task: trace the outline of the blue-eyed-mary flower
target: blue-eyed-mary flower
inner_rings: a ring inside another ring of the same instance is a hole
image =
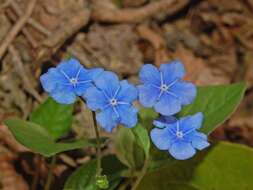
[[[153,123],[157,128],[151,129],[151,137],[152,141],[156,147],[160,150],[167,150],[175,159],[182,160],[188,159],[192,157],[196,153],[196,149],[198,150],[202,150],[209,146],[209,144],[207,140],[207,136],[205,134],[198,131],[201,128],[203,120],[203,113],[197,113],[196,115],[184,117],[178,120],[176,119],[157,120]]]
[[[105,129],[106,131],[111,132],[113,128],[115,128],[118,124],[122,124],[126,127],[130,128],[135,126],[137,122],[137,110],[132,104],[137,98],[138,92],[135,86],[129,83],[125,80],[119,81],[118,77],[113,73],[108,71],[104,71],[99,77],[94,80],[95,86],[88,89],[83,97],[86,101],[87,105],[90,109],[94,111],[98,111],[96,118],[101,127]]]
[[[182,79],[185,75],[185,71],[184,67],[182,63],[178,61],[174,61],[167,64],[162,64],[158,70],[153,64],[145,64],[142,68],[139,74],[139,77],[142,84],[138,86],[139,94],[139,100],[141,104],[145,107],[153,107],[159,113],[163,115],[169,116],[179,112],[182,106],[190,104],[194,99],[196,95],[196,87],[192,83],[183,81]]]
[[[49,93],[52,98],[59,103],[64,104],[70,104],[75,102],[77,96],[82,96],[88,88],[92,86],[92,82],[97,76],[103,72],[103,69],[99,68],[90,69],[86,69],[80,64],[78,60],[71,58],[72,59],[62,61],[56,68],[50,68],[47,73],[43,74],[40,78],[41,84],[45,91]]]

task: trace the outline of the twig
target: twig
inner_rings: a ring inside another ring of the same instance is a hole
[[[49,167],[49,172],[47,178],[46,184],[45,185],[44,190],[50,190],[50,188],[53,178],[53,171],[56,161],[56,156],[53,156]]]
[[[36,48],[38,45],[34,38],[32,37],[28,30],[24,27],[22,28],[22,32],[25,36],[32,46],[34,48]],[[13,22],[17,20],[17,16],[10,10],[7,10],[6,12],[8,16]]]
[[[42,99],[35,89],[32,86],[26,72],[24,68],[23,63],[20,57],[18,52],[13,45],[10,45],[8,49],[11,54],[12,54],[12,58],[14,63],[17,68],[18,72],[20,75],[23,81],[25,89],[29,92],[27,93],[29,93],[34,96],[34,97],[38,102],[42,102]]]
[[[12,28],[5,38],[0,46],[0,60],[6,51],[8,47],[12,42],[16,36],[20,31],[22,28],[26,23],[28,19],[31,15],[33,11],[37,0],[33,0],[29,1],[29,6],[28,4],[27,11],[25,13],[17,22]]]
[[[47,36],[50,36],[51,34],[52,33],[38,22],[33,19],[34,18],[29,18],[27,21],[28,25],[29,24],[39,31],[43,34]],[[22,10],[19,5],[14,1],[16,0],[11,0],[10,2],[11,6],[15,12],[16,12],[18,16],[21,16],[23,14]]]
[[[137,28],[137,32],[139,33],[140,37],[150,42],[150,44],[154,47],[155,51],[155,65],[159,66],[162,62],[164,62],[168,60],[168,57],[166,49],[166,44],[165,39],[156,32],[147,26],[145,25],[139,25]]]
[[[10,0],[6,0],[5,2],[0,5],[0,11],[6,8],[10,5]]]
[[[35,167],[36,165],[35,171],[32,182],[31,189],[32,190],[36,190],[37,185],[39,178],[40,174],[40,170],[41,158],[39,154],[36,154],[34,159],[35,161]]]
[[[159,12],[165,12],[168,14],[172,14],[176,12],[176,11],[186,5],[189,1],[190,0],[179,0],[181,1],[173,0],[165,0],[155,1],[144,6],[139,8],[129,8],[119,9],[109,0],[93,0],[93,2],[92,19],[96,21],[107,22],[111,22],[120,23],[124,22],[131,23],[137,23],[149,17],[151,17]]]
[[[88,23],[90,16],[90,11],[87,9],[82,9],[78,12],[77,12],[63,24],[61,28],[60,28],[42,42],[42,46],[38,52],[36,59],[37,62],[40,63],[47,60],[54,52],[58,50],[58,49],[70,36],[74,34]]]

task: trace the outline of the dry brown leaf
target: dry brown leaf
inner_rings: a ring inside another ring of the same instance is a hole
[[[184,64],[186,68],[187,72],[186,78],[185,79],[193,82],[198,85],[207,85],[222,84],[230,82],[228,81],[230,80],[223,76],[216,76],[204,61],[204,60],[198,57],[194,56],[194,54],[190,51],[182,47],[178,47],[178,48],[174,54],[173,53],[173,58],[181,60]]]

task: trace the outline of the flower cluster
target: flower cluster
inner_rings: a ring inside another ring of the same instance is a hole
[[[138,110],[132,103],[138,99],[142,106],[151,108],[152,107],[163,116],[159,119],[152,122],[156,128],[152,129],[150,135],[153,142],[156,147],[161,150],[166,150],[175,158],[181,160],[187,159],[191,157],[196,153],[196,149],[201,150],[209,146],[206,135],[196,130],[201,128],[203,120],[203,113],[198,113],[192,116],[177,119],[172,116],[176,114],[186,105],[192,103],[196,96],[197,90],[194,84],[184,81],[185,70],[183,65],[180,61],[175,61],[166,64],[162,64],[159,69],[150,64],[145,64],[140,71],[139,76],[141,84],[136,87],[125,80],[120,81],[115,73],[109,71],[105,71],[101,68],[89,69],[84,68],[77,59],[73,59],[63,61],[55,68],[49,69],[47,73],[43,74],[40,79],[44,90],[56,101],[62,104],[70,104],[74,103],[77,97],[82,97],[86,102],[89,109],[96,112],[96,119],[102,128],[110,132],[119,124],[129,128],[135,127],[138,121],[137,116]]]

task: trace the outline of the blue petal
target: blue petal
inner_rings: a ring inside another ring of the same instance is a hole
[[[180,128],[184,133],[187,132],[201,128],[204,116],[201,112],[196,113],[195,115],[191,116],[187,116],[180,119]]]
[[[138,88],[139,94],[139,100],[141,104],[145,107],[150,107],[154,106],[157,101],[157,99],[159,95],[159,90],[150,85],[140,85],[136,88]]]
[[[88,69],[82,68],[80,71],[78,79],[80,81],[86,81],[90,80],[94,81],[98,76],[99,78],[99,75],[103,73],[104,70],[102,68],[98,68]]]
[[[40,81],[44,90],[47,92],[50,92],[54,90],[58,85],[62,83],[65,84],[63,83],[67,83],[69,82],[60,72],[59,73],[57,69],[53,68],[49,69],[47,73],[43,74],[40,78]]]
[[[68,85],[70,86],[63,86],[59,87],[59,86],[49,94],[55,101],[61,104],[71,104],[75,102],[76,98],[76,96],[72,88],[72,86]]]
[[[150,134],[152,142],[153,142],[156,147],[160,150],[168,150],[175,139],[175,135],[173,135],[169,129],[169,127],[165,127],[167,128],[161,129],[155,128],[151,130]]]
[[[106,71],[101,74],[100,74],[98,78],[94,81],[96,86],[100,89],[104,91],[107,95],[107,96],[111,98],[114,97],[115,94],[120,86],[120,83],[118,78],[117,75],[112,72]]]
[[[161,64],[160,69],[160,70],[162,74],[164,83],[168,85],[169,84],[175,80],[178,79],[182,78],[185,74],[185,70],[183,64],[179,61],[178,60],[165,64]]]
[[[96,78],[103,72],[103,69],[98,68],[92,69],[85,69],[84,67],[80,67],[79,71],[78,69],[77,77],[78,83],[75,89],[75,93],[79,96],[83,95],[88,88],[93,86],[92,81]]]
[[[117,116],[111,107],[107,107],[109,108],[103,110],[96,115],[96,118],[101,127],[105,129],[108,132],[112,132],[113,128],[115,128],[116,127],[118,123],[118,119]]]
[[[177,95],[177,96],[180,100],[182,105],[187,105],[191,103],[192,103],[196,96],[197,90],[196,91],[196,86],[191,83],[182,81],[178,81],[180,82],[176,82],[175,84],[170,87],[170,89],[173,93]]]
[[[170,146],[169,151],[169,153],[176,159],[181,160],[185,160],[191,158],[196,152],[196,150],[192,147],[191,143],[186,142],[179,140],[175,142]]]
[[[75,86],[74,88],[74,92],[75,92],[77,96],[82,96],[89,88],[94,86],[90,81],[89,83],[77,84],[76,88]]]
[[[177,113],[181,110],[181,103],[178,99],[171,95],[166,93],[164,93],[160,98],[160,100],[156,103],[154,107],[157,112],[163,114],[161,115],[169,116],[173,115]]]
[[[92,88],[87,89],[86,93],[82,96],[86,101],[86,103],[89,109],[93,110],[94,111],[99,110],[97,109],[101,109],[101,110],[109,103],[103,93],[95,87],[90,87]]]
[[[159,71],[154,65],[150,64],[146,64],[144,65],[143,66],[141,70],[140,69],[139,77],[142,83],[147,84],[153,84],[159,86],[160,86],[161,82],[160,73]]]
[[[70,78],[76,77],[77,73],[78,73],[79,69],[83,67],[79,62],[77,59],[71,58],[72,59],[62,61],[56,68],[61,72],[65,74]]]
[[[138,119],[137,118],[137,114],[138,110],[134,107],[129,105],[118,105],[117,108],[118,114],[119,112],[120,119],[120,123],[124,125],[126,127],[130,128],[134,127],[137,123]]]
[[[120,82],[121,87],[116,97],[117,97],[118,101],[128,102],[132,102],[136,100],[138,96],[138,92],[137,88],[133,85],[129,83],[127,82],[129,81],[124,80]]]
[[[209,145],[210,147],[210,143],[207,140],[207,136],[205,134],[198,132],[193,132],[195,133],[191,134],[191,138],[190,136],[191,142],[193,147],[199,150],[202,150],[208,147]]]

